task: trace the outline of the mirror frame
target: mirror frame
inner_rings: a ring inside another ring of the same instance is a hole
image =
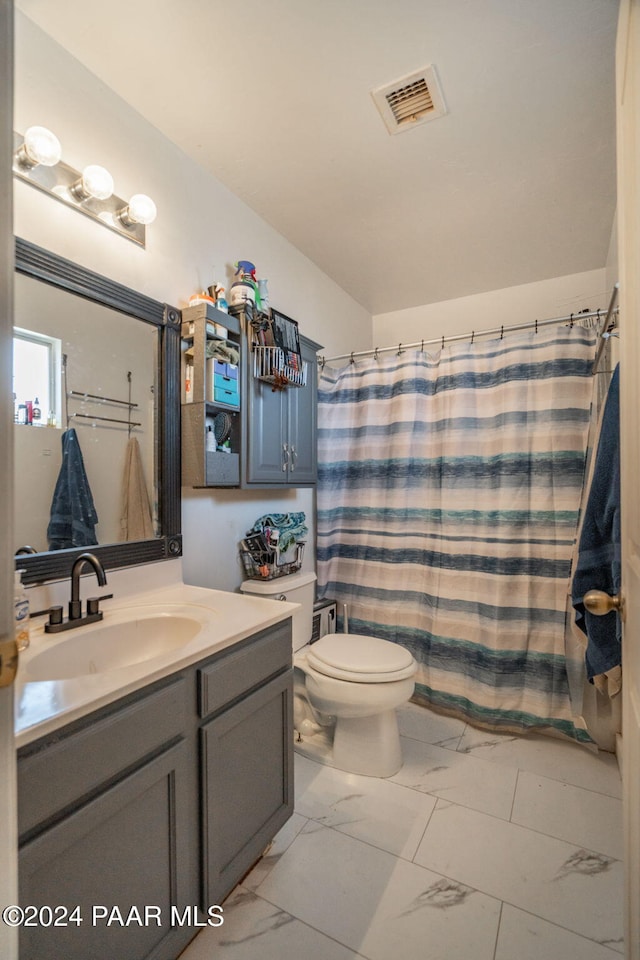
[[[123,542],[32,554],[22,554],[15,558],[16,569],[24,569],[23,583],[32,584],[69,578],[74,560],[87,549],[100,559],[107,573],[111,569],[176,558],[182,555],[181,506],[180,386],[179,382],[181,323],[181,313],[177,308],[157,301],[23,239],[15,237],[15,271],[157,327],[158,333],[158,447],[156,460],[158,507],[158,519],[161,535],[154,539]]]

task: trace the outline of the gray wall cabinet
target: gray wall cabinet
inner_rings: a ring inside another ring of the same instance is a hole
[[[258,858],[293,811],[293,759],[291,623],[290,619],[20,749],[18,759],[20,904],[39,909],[34,925],[21,927],[20,960],[114,960],[175,960],[194,935],[196,912],[220,903]],[[191,915],[192,922],[181,925],[171,911],[175,906],[179,919]],[[101,906],[120,914],[93,914]],[[142,923],[129,911],[136,907]]]
[[[314,485],[317,479],[317,351],[320,345],[300,335],[301,356],[308,363],[307,384],[303,387],[290,386],[283,390],[274,390],[270,384],[253,377],[249,368],[245,376],[248,409],[247,418],[243,478],[245,486],[278,486],[297,487]],[[250,352],[246,350],[249,364],[251,359]]]
[[[252,333],[251,320],[253,308],[232,307],[229,314],[222,313],[210,305],[200,305],[182,310],[182,343],[192,361],[192,401],[182,403],[182,476],[184,485],[196,487],[240,486],[247,488],[290,487],[313,486],[317,480],[317,355],[320,345],[300,335],[301,357],[307,364],[307,384],[301,387],[289,386],[284,390],[275,390],[270,383],[257,379],[253,372]],[[221,325],[227,329],[227,341],[240,352],[240,360],[234,406],[224,402],[224,395],[211,395],[211,378],[206,358],[207,348],[221,338],[212,329]],[[229,432],[229,451],[207,449],[207,433],[219,423],[226,416]],[[186,381],[186,355],[183,350],[182,377]]]

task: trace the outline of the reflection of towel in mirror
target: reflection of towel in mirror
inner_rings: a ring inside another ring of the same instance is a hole
[[[586,610],[582,601],[584,594],[591,589],[601,590],[613,596],[619,593],[621,582],[620,468],[619,383],[619,370],[617,366],[611,380],[603,414],[594,468],[579,540],[578,557],[574,572],[572,588],[572,602],[575,609],[575,623],[587,636],[586,664],[588,680],[612,670],[621,663],[621,621],[617,612],[613,611],[603,616],[597,616]]]
[[[95,528],[98,520],[77,436],[75,429],[69,429],[62,434],[62,463],[52,500],[47,535],[50,550],[56,550],[97,544]]]
[[[133,437],[128,440],[125,456],[121,505],[121,539],[130,541],[154,538],[155,534],[151,513],[148,493],[145,481],[140,448],[137,438]]]

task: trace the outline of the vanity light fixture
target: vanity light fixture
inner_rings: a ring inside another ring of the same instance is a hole
[[[16,152],[16,162],[26,169],[31,169],[37,166],[53,167],[60,161],[62,152],[60,143],[56,136],[47,128],[40,126],[31,126],[26,132],[22,144]]]
[[[157,214],[156,206],[152,199],[144,194],[136,194],[131,197],[128,205],[118,212],[118,217],[124,225],[129,226],[133,224],[141,224],[148,225],[155,221]]]
[[[144,194],[136,194],[128,201],[115,195],[113,177],[104,167],[94,164],[85,167],[81,173],[61,160],[61,149],[59,141],[52,132],[43,127],[30,127],[23,136],[14,132],[14,150],[13,173],[19,179],[28,183],[143,247],[146,239],[146,226],[155,220],[157,211],[154,201]]]
[[[97,165],[90,165],[84,168],[82,175],[70,189],[74,196],[81,201],[93,198],[100,200],[107,200],[113,195],[114,189],[114,182],[111,175],[104,167]]]

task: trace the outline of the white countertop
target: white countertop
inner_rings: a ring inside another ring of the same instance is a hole
[[[97,624],[92,624],[55,634],[46,634],[44,630],[45,616],[31,620],[31,646],[21,654],[15,690],[15,735],[18,748],[130,693],[228,647],[258,631],[282,621],[299,609],[298,604],[203,588],[177,583],[169,586],[103,602],[104,619]],[[150,613],[157,609],[162,612],[185,614],[198,620],[201,626],[196,636],[185,644],[152,659],[107,671],[68,679],[28,682],[29,663],[42,652],[54,649],[56,644],[101,627],[124,622],[141,608]]]

